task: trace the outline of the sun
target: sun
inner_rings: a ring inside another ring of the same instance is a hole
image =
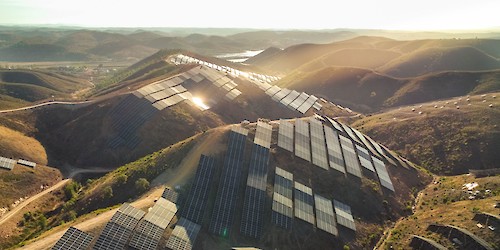
[[[197,97],[193,97],[192,100],[194,104],[195,104],[202,109],[205,110],[209,109],[209,106],[206,105],[201,98]]]

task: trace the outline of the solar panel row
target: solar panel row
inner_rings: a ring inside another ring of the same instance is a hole
[[[215,158],[209,156],[201,155],[199,162],[197,171],[191,188],[187,196],[186,201],[183,208],[181,212],[184,217],[193,222],[200,224],[202,223],[203,215],[204,214],[210,191],[210,184],[214,171],[216,163]]]
[[[268,170],[270,151],[268,150],[270,149],[254,143],[248,172],[247,184],[245,194],[243,210],[241,222],[240,232],[245,235],[255,238],[259,238],[262,232],[264,209],[266,194],[267,174]],[[263,136],[262,140],[271,142],[271,130]],[[269,126],[268,130],[273,128],[269,125],[262,122],[262,126],[265,125]],[[256,130],[260,130],[258,126]]]
[[[346,137],[342,136],[344,135],[339,135],[340,142],[343,153],[344,158],[347,172],[351,174],[360,178],[362,177],[361,172],[361,171],[356,153],[354,149],[354,146],[351,140]]]
[[[99,236],[93,249],[98,250],[124,249],[129,239],[132,234],[133,230],[137,225],[140,219],[144,216],[145,212],[139,209],[134,208],[129,203],[124,203],[114,215],[111,219],[107,224]]]
[[[310,162],[311,160],[310,145],[309,128],[309,124],[303,120],[297,119],[295,121],[295,155],[305,160]]]
[[[29,161],[21,159],[20,158],[17,162],[18,164],[34,168],[36,167],[36,163]]]
[[[361,166],[362,166],[370,171],[375,172],[375,170],[371,161],[371,157],[368,151],[368,150],[361,146],[356,144],[356,148],[358,156]]]
[[[343,155],[342,156],[342,151],[338,137],[338,135],[336,131],[329,127],[324,125],[324,129],[325,133],[327,147],[329,159],[330,167],[345,174],[346,173]]]
[[[333,210],[332,201],[325,198],[319,195],[315,194],[314,196],[316,212],[316,217],[317,227],[322,230],[336,236],[338,235],[338,230],[336,226],[335,218],[335,214]]]
[[[312,189],[300,183],[295,181],[294,184],[294,199],[295,209],[294,211],[295,217],[303,220],[313,225],[315,224],[314,209],[313,210],[314,202]]]
[[[70,227],[56,243],[51,249],[54,250],[87,250],[94,237],[87,233],[73,227]]]
[[[180,218],[172,232],[171,235],[166,244],[166,248],[173,250],[191,250],[195,243],[198,234],[200,230],[201,226],[184,218]]]
[[[165,198],[165,199],[174,203],[177,203],[179,196],[179,195],[176,191],[169,189],[171,188],[166,187],[163,192],[161,197]]]
[[[293,142],[294,135],[294,128],[293,124],[284,120],[280,120],[279,124],[278,139],[278,145],[279,147],[289,151],[292,152],[294,151],[294,140]]]
[[[235,126],[229,135],[228,147],[225,158],[218,190],[215,202],[211,221],[209,229],[210,232],[223,236],[227,236],[229,234],[231,225],[232,225],[239,187],[242,169],[246,138],[249,131],[239,126]]]
[[[162,236],[164,231],[174,216],[177,211],[177,205],[161,197],[156,202],[149,212],[144,218],[137,226],[134,231],[130,241],[129,246],[139,250],[148,249],[156,249]]]
[[[311,117],[310,122],[311,145],[312,159],[312,163],[317,166],[327,170],[329,169],[329,166],[327,156],[325,141],[325,135],[323,129],[323,124],[319,121]]]
[[[377,158],[373,156],[372,155],[372,160],[381,184],[383,186],[394,192],[395,190],[389,175],[385,166],[384,162]]]
[[[275,179],[273,196],[272,213],[272,219],[275,224],[283,228],[287,229],[291,228],[292,224],[293,212],[292,191],[293,185],[293,174],[290,173],[276,166],[275,175]]]
[[[348,228],[354,231],[356,231],[354,220],[352,216],[351,210],[350,206],[336,200],[334,200],[334,204],[335,212],[338,224],[339,224]]]
[[[256,132],[254,140],[254,143],[261,146],[266,148],[270,148],[271,142],[272,126],[264,122],[258,120],[257,125]]]
[[[7,170],[12,170],[14,167],[16,163],[16,161],[8,158],[2,157],[0,157],[0,168],[9,169]]]

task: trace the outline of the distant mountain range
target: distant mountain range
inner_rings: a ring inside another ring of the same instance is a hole
[[[77,61],[102,60],[137,61],[156,52],[160,49],[185,49],[198,53],[212,56],[225,53],[240,52],[247,50],[261,50],[269,47],[286,48],[293,45],[308,43],[328,43],[345,40],[365,35],[375,36],[374,35],[397,39],[452,38],[500,38],[500,32],[482,33],[462,33],[458,34],[450,33],[408,32],[393,32],[373,30],[287,30],[283,31],[273,30],[227,29],[170,28],[116,29],[107,28],[93,29],[83,29],[76,27],[16,27],[0,26],[0,61]]]

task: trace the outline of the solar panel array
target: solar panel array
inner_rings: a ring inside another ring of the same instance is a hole
[[[8,158],[2,157],[0,157],[0,168],[9,169],[7,170],[12,170],[14,167],[16,163],[16,161]]]
[[[145,212],[139,209],[135,208],[128,203],[124,203],[113,216],[107,224],[99,236],[93,249],[98,250],[115,250],[124,249],[135,228],[139,222],[141,218],[145,215]]]
[[[294,199],[295,209],[294,211],[295,217],[303,220],[313,225],[315,224],[314,209],[313,210],[314,202],[312,189],[300,183],[295,181],[294,184]]]
[[[233,128],[229,135],[229,139],[228,146],[225,158],[218,190],[213,211],[212,218],[209,229],[213,233],[223,236],[227,236],[229,233],[231,225],[232,225],[239,187],[243,165],[243,157],[245,148],[246,136],[248,134],[248,130],[238,126]]]
[[[83,250],[88,249],[90,244],[94,237],[87,233],[73,227],[70,227],[56,243],[51,249],[54,250]]]
[[[279,124],[278,139],[278,145],[279,147],[289,151],[292,152],[294,151],[294,125],[291,123],[284,120],[280,120]]]
[[[339,224],[350,229],[354,231],[356,231],[356,229],[350,206],[336,200],[334,200],[334,204],[335,212],[338,224]]]
[[[283,228],[288,229],[292,228],[293,208],[292,194],[293,182],[293,174],[286,171],[276,166],[275,175],[274,190],[273,194],[272,213],[272,221],[277,225]]]
[[[377,158],[372,156],[373,163],[380,181],[381,185],[385,187],[394,192],[395,190],[389,175],[385,166],[384,162]]]
[[[144,218],[137,226],[134,231],[130,241],[129,246],[139,250],[150,249],[156,249],[163,234],[166,228],[174,216],[177,211],[177,205],[163,198],[159,198],[155,204]]]
[[[34,168],[36,167],[36,163],[29,161],[21,159],[20,158],[17,162],[18,164]]]
[[[213,69],[224,72],[234,77],[243,77],[249,79],[275,101],[279,102],[284,105],[303,114],[314,107],[316,110],[320,110],[322,106],[318,101],[317,97],[308,94],[304,92],[298,92],[293,90],[283,89],[275,85],[269,84],[280,79],[279,77],[249,72],[245,72],[226,66],[221,66],[203,61],[186,55],[179,54],[170,59],[171,61],[177,65],[181,64],[194,63],[206,66]],[[233,96],[229,92],[226,96]]]
[[[327,156],[325,141],[325,135],[323,129],[323,124],[319,121],[311,117],[310,122],[311,146],[312,160],[313,164],[328,171],[329,167]]]
[[[110,113],[111,121],[111,127],[116,134],[108,143],[109,148],[116,148],[121,146],[125,146],[131,149],[135,148],[141,141],[136,135],[137,130],[148,120],[155,115],[158,110],[151,106],[149,102],[144,99],[140,99],[133,95],[127,95],[123,100],[112,109]]]
[[[201,227],[200,225],[190,221],[184,218],[180,218],[172,232],[170,237],[166,243],[166,248],[174,250],[191,250],[193,247]]]
[[[295,121],[295,155],[305,160],[310,162],[311,160],[310,144],[309,129],[309,124],[303,120],[297,119]]]
[[[169,189],[171,188],[166,187],[163,193],[162,192],[162,197],[169,201],[174,202],[172,203],[177,203],[179,196],[179,195],[176,191]]]
[[[332,201],[325,198],[319,195],[315,194],[314,196],[316,212],[316,217],[317,227],[322,230],[336,236],[338,235],[338,231],[335,220],[335,215],[332,204]]]
[[[359,160],[359,161],[361,165],[362,166],[372,172],[376,172],[375,171],[374,167],[371,161],[371,157],[367,149],[359,145],[355,145]]]
[[[270,152],[269,148],[264,147],[254,143],[251,156],[249,168],[242,215],[240,232],[245,235],[255,238],[259,238],[262,232],[264,209],[266,194],[267,175],[269,162]],[[271,142],[271,133],[268,133],[263,140]]]
[[[354,149],[354,146],[351,140],[346,137],[342,136],[344,135],[339,135],[340,142],[344,157],[347,172],[360,178],[362,177],[361,175],[361,171],[356,153]]]
[[[257,125],[256,132],[254,140],[254,143],[261,146],[269,149],[271,144],[271,142],[272,126],[264,122],[258,120]]]
[[[343,155],[342,156],[342,151],[338,137],[338,133],[336,131],[329,127],[324,125],[324,129],[325,133],[327,147],[328,153],[329,163],[330,167],[345,174],[346,173]]]
[[[210,190],[210,183],[214,173],[215,169],[216,162],[215,158],[209,156],[201,155],[199,162],[197,171],[191,188],[187,196],[186,201],[182,210],[181,209],[182,216],[193,222],[200,224],[202,223],[203,215],[205,211],[207,203]]]

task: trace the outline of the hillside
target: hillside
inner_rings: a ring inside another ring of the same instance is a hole
[[[294,219],[294,225],[291,231],[279,228],[270,222],[270,211],[266,212],[263,232],[263,237],[256,240],[242,235],[238,230],[243,204],[243,197],[236,202],[238,207],[230,237],[218,237],[208,233],[209,218],[205,217],[196,244],[197,249],[227,248],[232,245],[248,245],[266,248],[284,247],[288,249],[327,247],[335,246],[335,249],[341,249],[345,245],[358,249],[373,246],[389,224],[408,212],[408,206],[414,198],[413,192],[424,187],[430,180],[427,175],[415,169],[406,169],[402,167],[389,166],[388,170],[398,191],[392,195],[380,186],[377,181],[368,176],[358,179],[339,174],[332,169],[324,170],[298,158],[290,157],[289,153],[276,146],[278,124],[275,123],[273,131],[270,162],[266,181],[267,191],[265,197],[266,211],[271,208],[275,166],[292,172],[295,180],[313,188],[316,195],[321,195],[329,199],[333,197],[350,205],[356,222],[356,233],[344,228],[339,228],[339,237],[323,233],[298,219]],[[82,216],[77,224],[86,225],[87,230],[97,235],[101,230],[106,220],[95,220],[91,217],[82,215],[96,209],[121,203],[139,196],[147,190],[138,189],[137,179],[145,178],[153,189],[156,185],[173,187],[177,186],[182,198],[188,194],[200,154],[215,156],[221,164],[227,147],[229,130],[231,127],[226,126],[209,130],[121,167],[99,179],[89,182],[77,195],[74,204],[65,206],[63,215],[73,210]],[[243,175],[246,176],[251,147],[255,131],[255,124],[251,124],[246,127],[251,131],[246,141],[246,146]],[[217,190],[223,184],[216,182],[220,177],[222,165],[217,164],[209,197],[215,197]],[[147,194],[132,204],[142,204],[144,199],[155,199],[151,192]],[[213,204],[209,203],[205,213],[207,216],[212,213]],[[245,196],[244,188],[240,188],[240,198]],[[93,223],[89,224],[81,221],[92,218]],[[64,225],[53,231],[54,233],[70,225]],[[39,240],[41,242],[51,239],[46,237]],[[58,221],[50,219],[55,227]],[[170,230],[162,237],[168,237]],[[244,186],[243,180],[239,185]],[[138,206],[144,209],[148,207]],[[96,219],[102,216],[97,215]]]
[[[434,232],[430,226],[434,223],[457,226],[470,232],[484,240],[494,249],[498,249],[500,242],[497,232],[489,229],[487,225],[494,225],[498,229],[498,222],[491,219],[487,223],[484,218],[481,218],[481,213],[498,214],[495,204],[500,193],[500,184],[498,176],[479,178],[475,178],[471,175],[460,175],[458,176],[436,177],[434,182],[419,193],[418,201],[415,207],[413,215],[407,217],[399,221],[389,233],[380,248],[384,249],[393,248],[409,248],[412,235],[419,235],[435,241],[449,249],[461,249],[455,244],[453,244],[452,239],[458,236],[447,237],[446,232],[440,233]],[[470,191],[465,189],[463,185],[468,183],[476,183],[479,185]],[[470,194],[478,192],[475,196]],[[463,237],[458,237],[464,242]]]
[[[353,125],[384,144],[400,153],[410,160],[435,173],[450,175],[467,173],[469,169],[481,169],[498,168],[499,160],[497,150],[500,146],[500,131],[498,127],[500,115],[499,110],[500,101],[497,97],[499,92],[489,94],[441,100],[388,110],[356,121]]]

